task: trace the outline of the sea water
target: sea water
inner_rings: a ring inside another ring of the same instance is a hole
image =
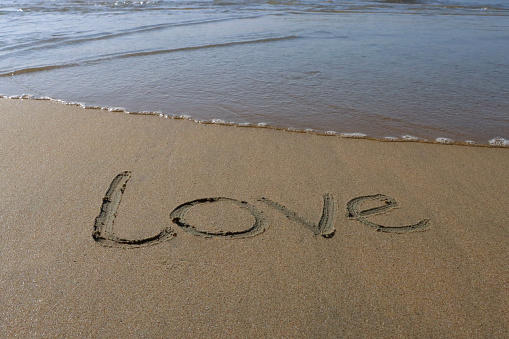
[[[267,126],[358,136],[437,140],[445,143],[469,141],[485,144],[497,137],[502,145],[509,137],[509,2],[502,0],[335,0],[328,1],[242,0],[207,1],[201,0],[119,1],[105,0],[5,0],[0,3],[0,94],[9,96],[27,94],[37,97],[48,97],[95,106],[121,107],[130,112],[150,111],[167,116],[184,116],[203,121]]]

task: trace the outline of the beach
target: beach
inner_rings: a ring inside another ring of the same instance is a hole
[[[120,337],[233,338],[260,337],[303,338],[348,337],[504,338],[508,336],[509,282],[509,215],[509,149],[503,148],[365,140],[261,128],[207,124],[150,115],[139,115],[84,108],[45,100],[4,99],[0,99],[0,222],[3,235],[0,276],[0,337]]]

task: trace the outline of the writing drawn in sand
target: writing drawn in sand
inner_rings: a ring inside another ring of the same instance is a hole
[[[209,198],[198,199],[184,203],[176,207],[170,214],[171,221],[182,229],[196,236],[225,238],[236,239],[256,236],[265,231],[268,225],[265,215],[261,210],[245,201],[224,197],[213,197]],[[158,234],[151,237],[140,239],[125,239],[115,235],[113,228],[118,209],[121,199],[131,175],[128,170],[117,175],[113,180],[103,199],[100,213],[95,220],[93,235],[93,239],[101,245],[110,247],[133,248],[158,244],[169,240],[177,235],[172,227],[166,227]],[[217,202],[226,202],[233,208],[239,208],[248,212],[254,218],[254,222],[248,229],[237,231],[216,231],[200,230],[186,219],[186,215],[190,209],[206,204],[212,204]],[[388,212],[393,209],[399,207],[395,199],[382,194],[357,197],[347,202],[347,217],[357,221],[380,232],[403,233],[427,230],[430,226],[430,219],[424,219],[415,224],[403,226],[391,227],[376,224],[369,220],[368,217]],[[335,201],[333,196],[327,193],[323,197],[323,207],[321,217],[317,224],[307,220],[293,211],[279,203],[263,197],[258,200],[286,216],[290,220],[297,222],[317,235],[327,238],[333,237],[335,233]],[[380,203],[379,206],[367,209],[361,209],[364,202]]]

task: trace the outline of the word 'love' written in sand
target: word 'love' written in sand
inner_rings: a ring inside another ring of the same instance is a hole
[[[267,221],[262,211],[247,202],[225,197],[213,197],[186,202],[176,207],[170,214],[171,221],[184,230],[198,236],[228,238],[243,238],[255,236],[265,231],[267,227]],[[100,213],[95,220],[93,239],[102,245],[112,247],[132,248],[153,245],[169,240],[177,235],[171,227],[166,227],[158,234],[152,237],[140,239],[126,239],[116,236],[113,230],[114,223],[122,195],[131,176],[131,172],[126,171],[117,175],[113,180],[103,199]],[[222,231],[214,232],[201,230],[186,221],[186,215],[189,210],[205,204],[211,204],[217,202],[227,202],[234,208],[244,209],[254,217],[254,222],[249,228],[239,231]],[[424,219],[415,224],[396,227],[388,227],[376,224],[368,220],[369,216],[385,213],[398,206],[395,199],[378,193],[377,195],[363,196],[352,199],[347,204],[347,217],[381,232],[401,233],[427,230],[430,226],[429,219]],[[311,230],[314,234],[327,238],[333,237],[335,233],[334,221],[335,217],[335,201],[332,195],[326,193],[323,197],[323,208],[321,217],[318,223],[314,223],[303,218],[295,212],[276,202],[263,197],[257,200],[264,203],[285,215],[288,218]],[[362,210],[360,205],[366,202],[379,202],[380,206]]]

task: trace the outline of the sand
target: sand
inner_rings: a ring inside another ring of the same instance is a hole
[[[0,283],[0,337],[108,337],[241,338],[266,337],[301,338],[348,337],[504,338],[508,336],[509,304],[509,149],[402,142],[383,142],[263,129],[201,124],[187,121],[86,109],[47,101],[0,99],[0,225],[2,232]]]

